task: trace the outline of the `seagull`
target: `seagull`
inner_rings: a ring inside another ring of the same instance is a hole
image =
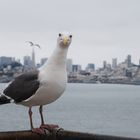
[[[41,46],[38,44],[34,44],[34,43],[30,41],[26,41],[31,45],[29,46],[36,46],[41,49]]]
[[[66,62],[67,52],[72,40],[72,35],[68,33],[59,33],[56,47],[48,60],[40,69],[21,74],[13,80],[3,92],[0,97],[0,104],[14,103],[18,105],[23,105],[29,108],[28,112],[30,121],[30,125],[32,132],[35,132],[41,134],[45,133],[45,129],[51,130],[54,128],[58,128],[58,125],[49,124],[45,124],[43,114],[43,106],[49,104],[53,102],[60,97],[65,90],[67,81]],[[39,106],[39,111],[41,119],[41,124],[39,128],[34,128],[32,118],[32,107],[35,106]]]

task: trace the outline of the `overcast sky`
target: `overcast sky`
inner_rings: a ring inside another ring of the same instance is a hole
[[[53,50],[56,45],[56,39],[59,32],[64,31],[70,31],[73,35],[73,41],[69,49],[68,57],[73,59],[73,63],[77,64],[81,64],[85,67],[87,63],[95,63],[97,67],[102,66],[102,61],[106,60],[111,63],[112,58],[118,58],[118,62],[122,61],[126,58],[127,54],[132,54],[132,61],[138,64],[140,57],[140,0],[0,0],[0,56],[11,56],[22,59],[23,56],[27,55],[31,55],[31,48],[26,41],[32,41],[41,45],[42,49],[40,50],[36,48],[36,57],[37,61],[43,57],[49,57]]]

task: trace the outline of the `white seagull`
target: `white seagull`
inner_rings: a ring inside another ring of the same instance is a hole
[[[26,41],[31,45],[29,46],[36,46],[41,49],[41,46],[38,44],[34,44],[34,43],[30,41]]]
[[[14,81],[10,83],[8,87],[4,90],[0,97],[0,104],[4,104],[11,103],[20,104],[29,107],[29,114],[31,130],[34,132],[40,133],[44,133],[44,128],[48,129],[52,129],[56,127],[58,127],[58,125],[53,125],[45,124],[44,122],[43,115],[42,110],[43,112],[43,105],[49,104],[53,102],[60,97],[65,90],[67,81],[66,63],[66,59],[69,46],[71,43],[72,39],[72,35],[67,33],[68,34],[59,33],[57,41],[57,45],[56,48],[51,56],[45,64],[38,70],[25,73],[21,74],[21,75],[14,79]],[[39,111],[41,118],[41,125],[38,129],[33,127],[32,116],[32,110],[30,109],[34,106],[39,106]]]

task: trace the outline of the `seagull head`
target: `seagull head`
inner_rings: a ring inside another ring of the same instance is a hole
[[[71,43],[72,39],[72,35],[69,33],[59,33],[58,36],[58,40],[57,41],[60,47],[67,48]]]

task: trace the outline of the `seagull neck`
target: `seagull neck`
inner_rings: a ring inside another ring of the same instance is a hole
[[[57,64],[58,67],[62,67],[62,68],[66,66],[66,60],[68,48],[62,48],[61,46],[57,46],[52,55],[49,59],[48,58],[47,65],[46,64],[47,68],[49,66],[56,66]]]

